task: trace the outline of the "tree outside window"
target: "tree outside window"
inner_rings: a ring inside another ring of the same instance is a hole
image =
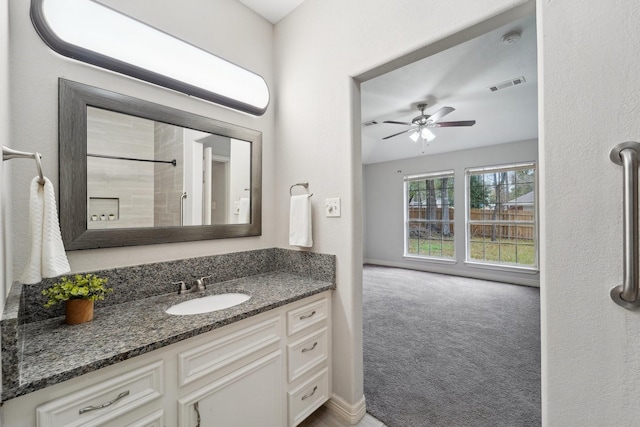
[[[453,171],[446,171],[405,177],[405,236],[406,240],[405,249],[405,256],[454,259],[455,255],[454,236],[454,180]]]
[[[472,169],[467,170],[467,187],[469,204],[467,210],[467,261],[493,264],[529,267],[537,267],[537,243],[535,189],[535,164],[529,163]]]

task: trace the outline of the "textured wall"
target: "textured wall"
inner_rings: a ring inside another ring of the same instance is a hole
[[[622,283],[622,170],[609,160],[609,151],[615,144],[630,140],[640,141],[638,114],[640,110],[640,81],[637,77],[640,61],[636,47],[640,42],[640,32],[637,24],[640,17],[640,4],[632,0],[614,0],[606,2],[589,2],[589,8],[580,0],[539,1],[539,39],[542,55],[539,63],[542,173],[542,269],[541,286],[543,365],[543,414],[546,425],[632,426],[638,424],[640,383],[640,313],[627,311],[614,304],[609,297],[609,288]]]

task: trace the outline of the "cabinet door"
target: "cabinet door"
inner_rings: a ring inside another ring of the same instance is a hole
[[[278,350],[250,363],[218,380],[184,397],[178,401],[179,421],[179,427],[212,427],[216,426],[271,427],[279,427],[284,425],[284,402],[282,360],[282,352]]]

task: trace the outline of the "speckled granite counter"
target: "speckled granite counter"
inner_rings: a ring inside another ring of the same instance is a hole
[[[17,348],[8,348],[4,340],[7,331],[3,331],[3,352],[15,350],[16,365],[10,370],[2,369],[10,374],[10,378],[3,380],[2,400],[5,401],[31,392],[200,334],[315,294],[335,288],[335,280],[326,280],[326,270],[320,279],[294,274],[299,267],[294,260],[291,269],[279,262],[273,262],[273,271],[211,284],[203,293],[179,295],[175,293],[151,296],[104,307],[96,307],[94,320],[84,324],[72,326],[64,325],[62,316],[19,324],[14,344]],[[166,315],[165,310],[172,305],[192,298],[227,292],[242,292],[251,296],[250,300],[234,307],[210,313],[184,316]],[[15,304],[10,295],[3,316],[3,328],[10,326],[12,321],[20,323]],[[325,255],[330,258],[327,267],[335,269],[335,259],[329,255]],[[276,252],[276,257],[283,255],[295,257],[299,255]]]

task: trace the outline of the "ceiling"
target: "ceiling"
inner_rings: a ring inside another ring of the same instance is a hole
[[[367,164],[518,141],[537,139],[537,78],[535,16],[531,16],[517,21],[456,46],[363,83],[361,87],[362,137],[362,149],[363,163]],[[476,120],[476,124],[471,127],[430,128],[436,138],[425,148],[424,155],[422,144],[413,142],[409,137],[410,132],[385,140],[381,138],[409,129],[408,126],[381,123],[386,120],[409,122],[420,114],[416,105],[425,101],[428,105],[424,113],[430,115],[446,105],[456,109],[441,121]],[[525,83],[492,92],[489,87],[519,77],[525,77]],[[521,39],[513,44],[502,43],[502,36],[512,31],[520,31]],[[371,120],[379,123],[369,126],[363,125]]]
[[[306,0],[237,0],[266,19],[273,24],[275,24],[285,17],[292,11]]]

